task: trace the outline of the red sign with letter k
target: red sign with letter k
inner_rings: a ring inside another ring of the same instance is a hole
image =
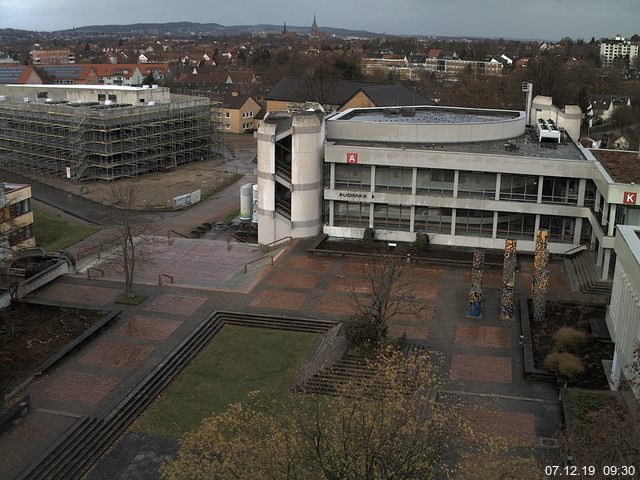
[[[623,203],[626,205],[635,205],[636,203],[637,197],[637,193],[635,192],[624,192],[624,196]]]

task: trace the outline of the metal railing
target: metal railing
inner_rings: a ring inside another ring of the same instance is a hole
[[[580,251],[587,250],[587,249],[586,245],[581,244],[581,245],[576,246],[568,250],[563,253],[563,257],[565,258],[570,255],[574,253],[576,253]]]
[[[268,259],[266,258],[270,259],[270,263],[272,267],[274,263],[274,257],[271,255],[266,255],[261,257],[260,257],[249,262],[244,265],[244,272],[246,275],[248,266],[261,260]]]
[[[90,267],[86,269],[87,274],[87,278],[90,279],[94,278],[98,278],[98,274],[99,272],[101,278],[104,278],[104,272],[102,269],[95,267]],[[91,271],[95,271],[97,275],[91,275]]]
[[[273,241],[263,246],[264,251],[267,252],[271,249],[270,248],[274,247],[279,243],[286,240],[286,241],[290,241],[293,239],[292,236],[286,236],[279,239]]]

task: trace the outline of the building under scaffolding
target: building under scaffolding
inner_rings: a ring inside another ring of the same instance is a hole
[[[152,87],[37,85],[0,85],[0,166],[7,169],[29,171],[43,175],[60,177],[79,182],[95,180],[109,181],[148,172],[162,171],[186,163],[208,159],[220,148],[213,122],[211,99],[170,94],[168,88]]]

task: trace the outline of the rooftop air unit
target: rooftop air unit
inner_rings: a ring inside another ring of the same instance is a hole
[[[554,121],[550,119],[545,120],[541,118],[537,120],[538,138],[539,143],[548,142],[561,143],[561,133]]]

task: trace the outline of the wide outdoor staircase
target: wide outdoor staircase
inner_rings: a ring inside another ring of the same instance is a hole
[[[602,281],[599,275],[595,268],[595,264],[593,254],[588,251],[581,251],[566,258],[573,268],[577,282],[577,288],[584,293],[610,296],[612,289],[612,281]]]
[[[161,362],[105,417],[86,416],[81,418],[48,450],[33,464],[20,474],[17,480],[69,480],[82,478],[136,418],[222,328],[226,324],[238,325],[248,327],[319,333],[324,332],[334,326],[335,322],[330,321],[247,314],[232,312],[215,312],[204,320]]]

